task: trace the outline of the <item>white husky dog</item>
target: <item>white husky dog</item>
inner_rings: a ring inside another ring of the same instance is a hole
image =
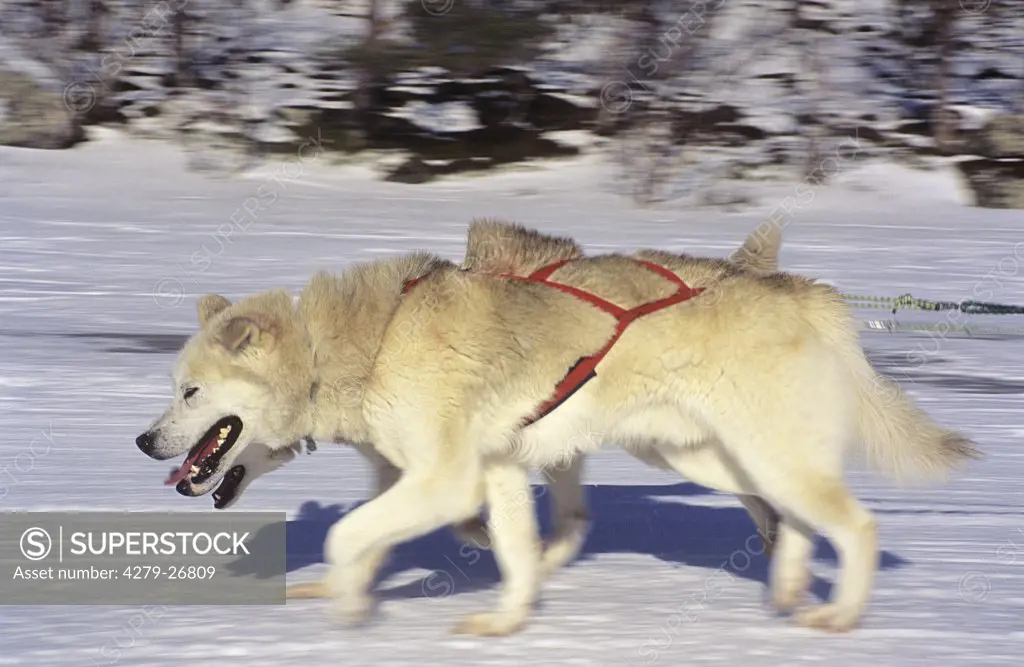
[[[512,633],[526,624],[544,572],[533,508],[527,474],[605,446],[621,446],[645,460],[663,462],[705,486],[767,501],[782,517],[771,570],[772,600],[787,611],[800,604],[810,581],[808,565],[814,531],[828,534],[840,555],[839,581],[831,602],[800,610],[798,623],[839,632],[857,625],[869,598],[877,563],[875,518],[847,492],[843,479],[846,454],[854,446],[880,469],[894,474],[943,476],[977,451],[969,439],[940,427],[870,366],[858,342],[859,324],[835,290],[800,277],[743,270],[727,262],[646,250],[630,256],[615,255],[540,262],[516,258],[522,275],[462,269],[422,252],[353,266],[340,275],[317,274],[295,302],[286,291],[262,292],[233,304],[218,296],[205,297],[200,304],[201,329],[187,343],[174,368],[175,400],[137,443],[153,459],[185,458],[170,480],[187,496],[207,492],[223,481],[252,442],[280,451],[304,439],[355,443],[402,472],[379,496],[349,513],[330,529],[324,550],[331,569],[323,586],[344,618],[362,619],[373,609],[369,587],[392,546],[447,525],[463,522],[488,506],[488,531],[504,583],[497,610],[464,618],[458,630],[487,635]]]

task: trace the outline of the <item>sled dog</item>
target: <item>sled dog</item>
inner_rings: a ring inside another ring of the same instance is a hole
[[[858,342],[858,323],[834,289],[797,276],[743,270],[727,262],[646,250],[631,256],[609,255],[521,267],[528,277],[463,269],[423,252],[356,265],[336,276],[320,272],[294,301],[285,290],[256,294],[233,304],[213,295],[200,300],[200,329],[185,346],[173,370],[175,401],[136,444],[153,459],[185,458],[168,481],[188,496],[209,490],[226,476],[251,442],[282,451],[305,439],[348,442],[386,461],[401,475],[381,483],[387,490],[343,517],[328,533],[324,552],[330,568],[323,585],[334,598],[333,609],[347,619],[362,619],[373,609],[368,587],[392,546],[444,526],[464,522],[488,506],[487,529],[503,580],[497,609],[461,620],[458,631],[487,635],[509,634],[526,624],[542,579],[540,543],[528,480],[530,468],[551,468],[605,446],[620,445],[646,460],[665,462],[711,488],[765,500],[782,516],[771,566],[772,602],[783,611],[799,606],[810,582],[808,566],[814,532],[825,533],[837,547],[841,566],[831,602],[799,610],[798,623],[840,632],[855,627],[868,601],[877,564],[875,520],[849,493],[842,479],[846,454],[854,448],[896,479],[945,475],[976,452],[974,442],[939,426],[870,366]]]

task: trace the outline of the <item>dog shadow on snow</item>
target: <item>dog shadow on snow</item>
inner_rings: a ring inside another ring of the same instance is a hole
[[[685,496],[709,494],[704,488],[687,483],[657,486],[586,486],[592,524],[577,563],[601,554],[643,554],[682,566],[706,569],[709,577],[721,568],[734,576],[767,584],[769,562],[750,516],[741,507],[709,507],[684,503]],[[501,579],[491,551],[460,543],[448,527],[396,547],[379,577],[379,599],[440,597],[495,587]],[[298,516],[286,523],[287,572],[323,562],[323,546],[328,529],[346,514],[341,507],[309,501],[302,505]],[[544,536],[550,535],[549,494],[543,484],[533,488],[540,523]],[[819,537],[816,542],[815,561],[835,565],[838,557],[829,542]],[[412,583],[389,586],[385,581],[389,576],[409,570],[430,571]],[[887,569],[903,566],[908,562],[891,552],[880,552],[880,568]],[[812,587],[812,594],[826,600],[832,584],[817,577]]]

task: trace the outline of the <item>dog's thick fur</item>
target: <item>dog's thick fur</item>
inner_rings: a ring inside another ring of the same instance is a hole
[[[529,467],[549,467],[609,444],[621,444],[646,460],[662,461],[721,491],[764,498],[783,515],[771,570],[772,597],[785,611],[799,604],[810,582],[808,563],[814,531],[828,534],[840,554],[841,569],[832,602],[803,610],[797,617],[802,624],[840,631],[855,626],[869,598],[877,557],[874,518],[848,492],[843,482],[844,454],[854,444],[879,468],[897,475],[944,475],[976,451],[968,439],[937,426],[889,381],[875,374],[859,346],[857,324],[835,290],[795,276],[744,271],[724,262],[651,251],[641,254],[706,292],[694,299],[636,320],[604,359],[595,378],[548,416],[523,430],[520,426],[578,357],[597,351],[612,334],[614,319],[589,304],[547,286],[515,282],[456,267],[421,253],[357,265],[339,276],[317,274],[294,304],[284,291],[256,295],[230,305],[212,301],[203,329],[187,344],[174,373],[176,387],[200,388],[189,402],[180,397],[154,428],[152,457],[163,459],[183,455],[209,425],[229,413],[241,418],[246,428],[219,466],[222,475],[250,442],[285,449],[304,437],[357,443],[402,471],[378,497],[349,513],[330,530],[324,552],[331,567],[325,584],[345,618],[362,618],[371,610],[370,583],[391,547],[440,527],[472,518],[485,502],[489,509],[488,530],[504,582],[498,610],[466,619],[458,629],[478,634],[508,634],[524,625],[541,580],[540,549],[527,472]],[[551,278],[595,293],[626,308],[670,294],[674,286],[626,256],[580,258],[559,269]],[[405,295],[406,280],[424,278]]]

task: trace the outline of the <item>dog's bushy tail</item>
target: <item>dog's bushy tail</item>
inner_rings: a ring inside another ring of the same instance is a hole
[[[826,297],[819,302],[814,326],[827,339],[829,347],[838,352],[855,388],[857,438],[861,452],[871,466],[905,484],[917,481],[946,480],[952,472],[971,459],[978,459],[982,456],[974,442],[958,432],[942,428],[929,417],[896,382],[881,375],[872,367],[863,350],[858,336],[859,324],[842,297],[830,287],[819,284],[812,287],[819,297]]]
[[[896,382],[879,374],[870,364],[856,336],[856,328],[852,326],[847,329],[852,339],[844,348],[843,353],[847,366],[852,373],[856,389],[858,433],[862,450],[871,466],[892,476],[900,483],[947,479],[951,473],[969,460],[982,458],[977,445],[961,433],[940,427],[910,398]]]
[[[869,375],[859,379],[857,386],[859,405],[859,422],[860,438],[869,461],[873,466],[892,475],[902,483],[918,479],[944,479],[968,460],[982,458],[975,443],[958,432],[941,428],[905,394],[897,383],[876,373],[865,360]]]

